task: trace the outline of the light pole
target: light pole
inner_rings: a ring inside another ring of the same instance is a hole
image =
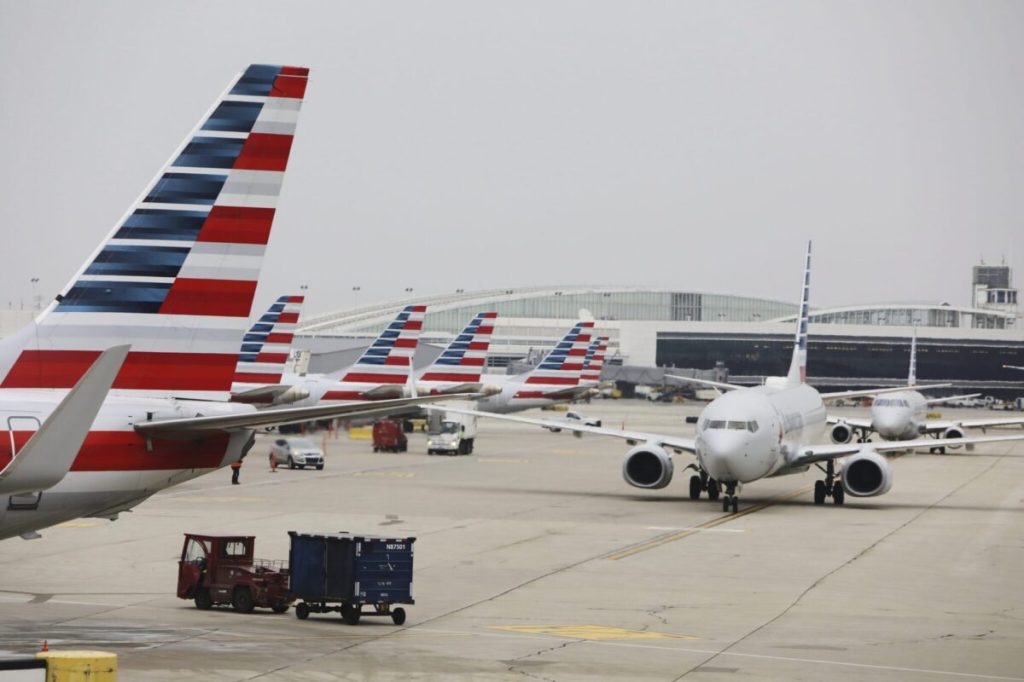
[[[361,286],[352,286],[352,290],[354,298],[354,302],[353,309],[358,309],[358,295],[361,290]]]
[[[30,280],[32,287],[32,303],[35,310],[39,310],[41,306],[39,298],[37,294],[37,285],[39,281],[40,281],[38,277],[32,277]]]

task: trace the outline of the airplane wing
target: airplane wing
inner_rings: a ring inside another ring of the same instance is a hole
[[[930,405],[935,404],[939,404],[955,400],[973,398],[980,396],[980,393],[973,393],[975,394],[958,395],[932,399],[925,401],[925,404]]]
[[[880,388],[838,392],[824,393],[820,393],[820,396],[823,401],[828,401],[848,398],[861,397],[866,397],[889,393],[911,390],[921,390],[950,387],[952,384],[934,384],[923,386],[905,386],[886,388]]]
[[[430,409],[442,409],[447,412],[483,417],[538,426],[549,429],[563,430],[618,438],[625,440],[630,444],[651,443],[680,452],[695,453],[695,440],[673,436],[635,431],[622,430],[568,423],[549,419],[540,419],[478,411],[451,408],[444,406]]]
[[[353,403],[264,409],[217,415],[148,421],[135,424],[135,430],[145,436],[157,438],[188,439],[207,435],[212,431],[232,431],[242,429],[249,429],[340,417],[369,417],[419,411],[421,404],[457,399],[477,399],[478,394],[456,394]]]
[[[827,423],[833,425],[839,423],[844,423],[858,429],[867,430],[871,429],[871,420],[868,419],[843,417],[829,416],[827,419]]]
[[[0,473],[0,495],[13,495],[43,491],[59,483],[70,469],[128,353],[130,344],[110,348],[101,354],[40,427]]]
[[[952,420],[939,420],[929,421],[925,424],[924,433],[932,433],[941,432],[953,427],[960,428],[983,429],[996,427],[1024,425],[1024,418],[1018,417],[1009,417],[1005,418],[998,418],[954,421]]]
[[[791,463],[793,467],[852,455],[863,449],[868,449],[881,453],[891,452],[918,448],[949,447],[964,445],[970,446],[982,443],[1002,442],[1020,440],[1024,440],[1024,434],[1019,435],[945,439],[926,438],[909,441],[895,441],[883,443],[856,443],[833,445],[823,444],[803,447],[798,455]]]
[[[666,374],[665,377],[674,379],[680,381],[702,385],[718,389],[722,391],[730,391],[746,387],[738,385],[702,379]]]

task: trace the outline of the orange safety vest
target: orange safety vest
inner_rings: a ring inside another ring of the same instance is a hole
[[[239,460],[234,462],[229,466],[233,469],[240,469],[242,465],[242,464],[241,460]]]

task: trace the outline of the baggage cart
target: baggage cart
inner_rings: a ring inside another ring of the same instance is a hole
[[[413,547],[416,538],[393,538],[357,535],[348,533],[312,534],[290,531],[291,545],[289,554],[290,576],[289,593],[300,601],[295,606],[296,618],[307,619],[310,613],[339,612],[346,623],[356,625],[362,616],[390,616],[395,625],[404,624],[406,616],[405,610],[395,604],[414,604],[412,593]]]

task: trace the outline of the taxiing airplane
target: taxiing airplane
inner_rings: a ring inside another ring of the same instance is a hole
[[[247,324],[309,73],[304,67],[252,65],[239,75],[67,286],[30,326],[0,342],[0,469],[3,473],[0,537],[38,537],[37,530],[81,516],[113,518],[161,490],[238,461],[254,445],[256,428],[350,415],[363,416],[409,410],[433,397],[341,406],[293,407],[264,410],[227,400],[239,357],[239,343]],[[82,401],[96,408],[94,420]]]
[[[834,443],[848,443],[856,437],[859,443],[868,441],[872,433],[876,433],[886,441],[911,440],[923,435],[930,435],[947,439],[958,439],[964,437],[966,429],[983,429],[1024,424],[1024,418],[1003,418],[948,420],[927,420],[927,411],[930,406],[960,399],[976,397],[979,393],[930,399],[914,388],[889,393],[873,400],[869,419],[850,417],[829,417],[830,426],[829,435]],[[911,344],[908,384],[911,388],[916,386],[916,332]],[[945,446],[934,445],[930,447],[930,452],[945,453]],[[923,390],[949,384],[918,387]]]
[[[674,467],[671,452],[696,454],[696,463],[687,466],[697,471],[690,479],[690,497],[695,500],[706,490],[710,499],[717,499],[724,487],[723,510],[737,512],[741,485],[765,478],[805,472],[813,465],[821,469],[825,477],[815,482],[814,504],[823,504],[829,496],[837,504],[843,504],[846,494],[863,498],[884,494],[892,485],[893,476],[888,460],[879,453],[929,446],[948,446],[1024,439],[1024,435],[969,438],[947,438],[906,441],[893,444],[819,444],[826,426],[825,398],[850,397],[875,394],[881,391],[851,391],[823,395],[806,383],[807,339],[811,249],[808,245],[793,354],[787,377],[769,377],[763,386],[747,387],[719,384],[729,390],[709,404],[699,415],[696,438],[568,424],[564,422],[466,410],[462,412],[541,426],[619,438],[635,446],[627,453],[621,470],[626,483],[639,488],[662,489],[672,481]]]
[[[594,323],[590,321],[581,321],[576,323],[556,346],[541,361],[534,369],[519,375],[485,375],[484,383],[499,391],[478,400],[476,409],[490,413],[508,413],[539,407],[544,407],[576,398],[580,391],[580,380],[587,351],[591,338],[591,330]]]

